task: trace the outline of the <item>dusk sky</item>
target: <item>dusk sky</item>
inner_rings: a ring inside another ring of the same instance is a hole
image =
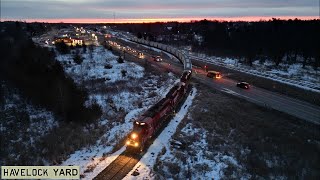
[[[1,0],[1,21],[10,20],[35,21],[58,22],[119,22],[128,21],[128,22],[177,20],[186,21],[204,19],[215,19],[236,20],[240,19],[249,20],[256,20],[273,17],[282,18],[291,18],[310,19],[319,18],[319,0],[111,0],[21,0]]]

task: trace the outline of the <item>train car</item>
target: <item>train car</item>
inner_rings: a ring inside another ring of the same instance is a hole
[[[140,150],[140,152],[144,150],[145,145],[149,139],[155,135],[162,126],[165,121],[167,116],[173,114],[179,103],[183,98],[186,92],[186,87],[180,82],[172,88],[168,93],[165,98],[164,98],[155,105],[153,106],[142,115],[138,119],[133,122],[133,130],[129,135],[126,144],[128,150],[136,152]]]
[[[185,70],[180,78],[180,82],[187,83],[188,83],[191,77],[192,71],[190,70]]]
[[[160,128],[163,122],[163,120],[167,115],[171,114],[173,110],[170,101],[171,100],[167,98],[163,98],[163,99],[153,106],[142,115],[136,120],[133,123],[133,129],[131,133],[129,135],[126,144],[128,149],[131,150],[138,151],[143,151],[144,147],[146,143]]]
[[[176,108],[177,105],[180,101],[185,93],[185,87],[180,83],[179,83],[173,87],[168,93],[166,96],[166,98],[170,99],[170,102],[173,107]]]
[[[187,91],[190,80],[192,73],[192,64],[190,59],[182,53],[168,46],[161,44],[156,43],[152,43],[139,39],[135,38],[131,41],[153,46],[169,52],[173,54],[177,57],[179,57],[180,62],[183,62],[184,66],[184,71],[180,78],[180,82],[170,89],[165,98],[160,101],[149,109],[142,115],[138,119],[133,122],[133,129],[129,135],[126,142],[127,150],[132,150],[135,152],[143,151],[147,142],[152,137],[161,129],[162,125],[165,121],[167,116],[173,113],[183,98]]]

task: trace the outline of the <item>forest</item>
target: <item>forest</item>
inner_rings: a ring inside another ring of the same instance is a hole
[[[237,58],[250,65],[256,60],[263,61],[267,59],[273,61],[276,67],[283,62],[291,64],[294,63],[302,63],[303,67],[309,65],[316,69],[320,68],[320,20],[301,20],[297,19],[283,20],[274,18],[268,21],[246,22],[235,22],[213,21],[204,20],[185,23],[171,22],[165,23],[121,24],[114,27],[117,29],[135,34],[138,38],[142,38],[178,46],[191,46],[192,51],[205,53],[211,55]],[[201,37],[200,40],[195,37]]]
[[[48,110],[54,112],[56,116],[65,121],[82,122],[91,122],[101,116],[102,112],[98,105],[93,105],[90,107],[85,107],[84,104],[88,96],[87,91],[83,88],[77,87],[73,80],[66,76],[62,66],[55,58],[56,52],[52,49],[35,45],[31,38],[33,35],[40,34],[49,29],[50,28],[40,23],[29,24],[18,22],[1,23],[0,41],[1,40],[0,48],[2,56],[0,60],[0,78],[1,84],[4,84],[12,89],[18,89],[19,91],[28,102],[44,107]],[[4,93],[1,93],[2,89],[0,87],[0,100],[5,101]]]

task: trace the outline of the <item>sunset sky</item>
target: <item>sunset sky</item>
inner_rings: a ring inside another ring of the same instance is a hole
[[[272,17],[287,19],[289,18],[310,19],[319,19],[319,0],[155,0],[71,0],[1,0],[1,21],[11,20],[55,22],[94,22],[98,23],[105,22],[143,22],[166,21],[187,21],[204,19],[237,20],[251,20],[268,19]]]

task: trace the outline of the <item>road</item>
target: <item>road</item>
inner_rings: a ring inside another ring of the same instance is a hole
[[[206,77],[206,72],[202,69],[198,67],[193,67],[193,79],[194,79],[211,87],[218,90],[247,100],[258,105],[277,110],[288,114],[293,116],[319,125],[320,123],[320,107],[306,102],[277,93],[265,90],[251,85],[251,89],[243,89],[236,87],[237,81],[230,79],[225,75],[220,79],[213,79]],[[162,62],[153,62],[148,58],[150,63],[157,63],[163,66],[167,69],[174,72],[174,73],[181,74],[182,68],[181,64],[177,61],[173,61],[172,59],[166,59]],[[140,46],[136,46],[131,48],[137,49]]]
[[[208,85],[213,88],[232,95],[243,98],[249,101],[267,108],[271,108],[291,115],[296,117],[316,124],[320,124],[320,107],[313,105],[309,103],[292,98],[273,92],[269,91],[253,86],[250,87],[250,89],[242,89],[235,86],[237,82],[226,77],[219,79],[213,79],[207,78],[204,71],[198,68],[198,74],[193,74],[193,78],[197,79],[199,81]]]

